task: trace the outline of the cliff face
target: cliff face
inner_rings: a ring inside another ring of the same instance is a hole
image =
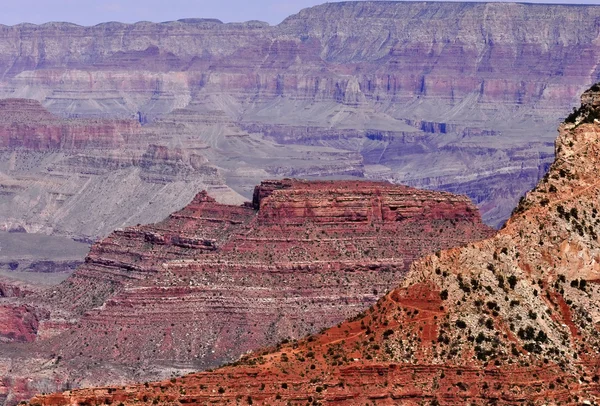
[[[524,404],[595,404],[600,398],[598,383],[599,358],[598,323],[599,267],[598,214],[600,147],[597,122],[599,86],[584,94],[582,107],[561,126],[556,145],[556,159],[546,177],[520,203],[505,228],[492,238],[432,255],[413,264],[404,281],[364,314],[315,336],[242,358],[237,364],[208,373],[193,374],[168,382],[118,388],[75,391],[33,399],[32,403],[47,404],[112,401],[141,402],[227,403],[236,399],[281,404],[291,401],[354,404],[375,401],[387,404],[426,401],[432,404]]]
[[[5,398],[9,403],[44,389],[50,375],[54,378],[54,391],[64,387],[148,380],[168,377],[171,372],[183,372],[213,367],[235,359],[250,350],[275,343],[285,337],[298,338],[335,324],[363,310],[402,279],[410,262],[426,253],[488,237],[494,231],[483,224],[475,206],[465,197],[438,192],[424,191],[382,182],[330,181],[311,182],[286,179],[281,181],[266,181],[256,188],[255,200],[239,207],[219,204],[205,192],[199,193],[188,206],[156,224],[120,229],[93,246],[84,264],[61,285],[10,303],[28,303],[32,308],[47,312],[29,333],[36,342],[13,353],[10,345],[0,348],[0,356],[11,369],[4,373],[5,383]],[[35,357],[46,359],[42,370],[31,369]],[[24,377],[30,378],[28,386],[17,384]]]
[[[272,27],[262,23],[223,24],[213,20],[186,20],[157,24],[143,22],[131,25],[114,23],[85,27],[64,23],[0,27],[0,96],[39,99],[50,111],[65,116],[136,118],[144,123],[151,123],[161,144],[205,149],[206,158],[221,170],[226,184],[249,198],[254,185],[264,177],[351,176],[391,180],[404,184],[467,194],[478,204],[488,224],[501,225],[522,193],[531,188],[551,163],[557,118],[566,116],[584,87],[598,78],[596,21],[600,14],[600,7],[483,3],[369,2],[345,2],[326,4],[305,10]],[[146,213],[138,216],[144,222],[159,220]]]
[[[38,26],[26,24],[2,28],[0,56],[3,69],[12,80],[5,80],[7,91],[18,92],[20,81],[39,84],[43,90],[54,84],[73,91],[72,82],[81,81],[80,91],[126,91],[146,102],[155,95],[137,95],[142,89],[165,93],[204,87],[222,90],[228,89],[271,96],[288,95],[334,99],[352,104],[363,103],[379,96],[381,102],[388,102],[390,96],[411,98],[417,95],[461,99],[483,84],[480,93],[484,102],[521,103],[536,101],[569,107],[581,84],[570,79],[589,79],[589,72],[594,70],[595,18],[600,11],[599,7],[482,3],[405,3],[384,1],[331,3],[306,9],[273,27],[260,23],[221,24],[215,21],[188,20],[156,24],[143,22],[131,25],[114,23],[85,27],[64,23],[51,23]],[[557,76],[558,70],[564,78],[554,85],[544,85],[549,77]],[[113,76],[113,71],[139,71],[139,75]],[[133,111],[124,100],[113,100],[125,111]],[[203,82],[192,84],[188,77],[203,74]],[[465,72],[462,78],[450,76],[456,69]],[[366,72],[357,74],[358,67],[369,68]],[[325,67],[324,78],[316,73]],[[115,86],[116,81],[122,81],[120,89]],[[550,62],[542,64],[539,57]],[[99,81],[107,75],[109,81]]]

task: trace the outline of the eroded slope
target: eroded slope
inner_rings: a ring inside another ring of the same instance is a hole
[[[24,99],[7,99],[0,102],[0,212],[4,213],[0,229],[6,231],[18,230],[33,233],[56,234],[90,242],[105,236],[115,228],[159,220],[188,203],[198,190],[207,189],[222,202],[241,203],[243,198],[224,185],[225,181],[218,169],[207,161],[200,147],[188,149],[177,146],[169,147],[152,133],[142,128],[137,119],[64,119],[50,113],[37,101]]]

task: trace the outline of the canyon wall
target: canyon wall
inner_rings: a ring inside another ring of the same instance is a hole
[[[600,7],[589,6],[471,3],[381,2],[332,3],[305,9],[274,27],[260,22],[223,24],[217,20],[189,19],[158,24],[143,22],[132,24],[108,23],[88,28],[66,23],[28,24],[0,28],[0,97],[37,99],[53,113],[66,117],[134,119],[142,123],[157,145],[199,152],[220,171],[222,182],[248,198],[260,179],[282,177],[362,177],[466,194],[479,206],[487,223],[497,226],[504,222],[521,195],[542,177],[552,160],[556,124],[576,104],[578,95],[598,77],[598,31],[596,24]],[[25,219],[21,213],[13,221],[33,229],[98,238],[111,228],[86,229],[78,224],[63,225],[64,217],[53,216],[51,228],[39,213]],[[91,193],[121,195],[132,189],[151,191],[144,198],[160,192],[151,185],[134,183],[123,189],[99,185]],[[112,225],[157,221],[149,207],[132,216],[110,220]],[[122,210],[116,197],[102,203],[111,209],[104,218]],[[31,205],[31,185],[18,198]],[[160,212],[165,215],[178,207],[163,207]],[[171,183],[170,194],[184,191]],[[179,207],[194,196],[186,194]],[[127,197],[141,203],[141,195]],[[114,178],[130,179],[121,173]]]
[[[0,117],[0,149],[14,149],[23,148],[37,151],[58,150],[68,150],[102,148],[116,148],[123,147],[125,143],[124,137],[139,133],[140,127],[139,122],[132,120],[79,120],[65,121],[53,115],[43,108],[39,102],[26,99],[5,99],[0,101],[0,109],[2,113]]]
[[[137,119],[79,118],[65,119],[48,112],[38,101],[27,99],[0,99],[0,211],[2,215],[0,230],[61,235],[90,243],[119,227],[139,223],[153,219],[157,221],[185,205],[199,189],[207,189],[220,201],[236,203],[243,201],[242,197],[226,186],[223,176],[215,166],[210,164],[200,148],[185,148],[161,144],[154,133],[143,128]]]

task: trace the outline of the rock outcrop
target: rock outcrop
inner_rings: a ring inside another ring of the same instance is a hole
[[[12,382],[26,377],[30,378],[26,387],[8,385],[6,398],[9,403],[41,390],[52,376],[56,391],[61,388],[164,378],[171,374],[209,368],[234,360],[249,351],[285,338],[296,339],[342,321],[372,305],[378,297],[400,282],[412,260],[428,253],[488,237],[494,230],[483,224],[476,208],[466,197],[379,182],[343,181],[306,181],[285,179],[280,181],[266,181],[257,187],[253,201],[240,206],[220,205],[205,192],[198,193],[190,204],[157,224],[120,229],[93,246],[83,265],[59,286],[10,302],[11,308],[22,302],[45,313],[32,332],[36,343],[19,348],[17,357],[9,345],[0,346],[0,357],[11,367],[4,377]],[[33,356],[43,360],[44,368],[33,370],[31,361]]]
[[[492,232],[480,222],[478,212],[466,198],[380,183],[350,181],[310,182],[285,180],[264,182],[257,187],[254,201],[244,206],[219,205],[203,191],[190,204],[161,223],[117,231],[92,248],[85,265],[43,300],[56,303],[56,307],[84,316],[82,333],[59,338],[57,351],[68,351],[65,339],[79,349],[80,343],[99,339],[108,347],[97,355],[104,356],[115,345],[120,349],[114,359],[154,358],[194,364],[193,353],[201,366],[214,365],[279,337],[298,337],[340,321],[364,308],[401,278],[409,263],[425,253],[483,238]],[[117,332],[138,323],[136,331],[145,332],[137,341],[130,336],[124,343]],[[109,334],[98,336],[93,332],[102,330]],[[151,325],[156,334],[147,332]],[[160,314],[173,314],[163,319]]]
[[[40,320],[48,317],[47,313],[40,314],[36,309],[26,306],[0,306],[0,342],[33,342],[38,332],[39,324]]]
[[[600,310],[599,306],[600,244],[598,237],[600,184],[597,175],[600,166],[598,87],[584,94],[582,107],[561,126],[556,144],[556,160],[543,180],[521,202],[504,228],[493,238],[437,253],[415,262],[403,282],[362,315],[317,335],[302,340],[282,343],[275,349],[248,355],[235,364],[215,371],[190,375],[160,383],[67,392],[33,399],[32,404],[56,405],[60,404],[117,402],[142,404],[159,403],[224,404],[230,402],[285,404],[289,402],[308,402],[346,404],[378,403],[481,404],[595,404],[600,401],[599,372],[600,366],[598,328]]]

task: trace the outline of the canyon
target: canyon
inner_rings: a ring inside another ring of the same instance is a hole
[[[600,400],[598,327],[600,314],[599,304],[600,244],[598,238],[600,185],[597,175],[600,165],[600,86],[596,85],[583,94],[581,106],[561,124],[555,146],[556,158],[546,176],[522,199],[503,229],[491,238],[435,253],[413,263],[403,281],[368,310],[334,327],[299,340],[285,340],[272,348],[254,352],[223,368],[145,384],[68,391],[32,398],[31,405],[97,404],[118,402],[124,404],[263,404],[361,404],[373,402],[385,404],[595,404]]]
[[[457,404],[584,403],[597,401],[597,207],[597,125],[600,87],[579,94],[598,79],[599,6],[368,1],[331,3],[305,9],[274,26],[258,21],[225,24],[217,20],[192,18],[160,23],[104,23],[89,28],[61,22],[0,27],[0,403],[11,405],[40,393],[64,392],[34,397],[31,404],[154,403],[406,403]],[[228,367],[198,373],[230,362]]]
[[[264,179],[291,177],[386,180],[411,186],[467,194],[479,207],[487,224],[500,227],[522,195],[541,178],[552,161],[556,124],[569,113],[583,90],[598,79],[598,6],[479,3],[378,2],[331,3],[305,9],[275,26],[256,21],[224,24],[214,19],[189,19],[160,23],[140,22],[135,24],[107,23],[89,27],[57,22],[0,26],[0,98],[36,100],[51,113],[67,120],[84,120],[58,141],[53,132],[62,127],[37,107],[40,121],[49,120],[47,134],[27,141],[4,129],[0,154],[0,212],[5,221],[2,229],[23,228],[29,232],[59,235],[91,242],[108,235],[113,228],[158,221],[189,202],[198,190],[206,189],[221,202],[237,204],[251,197],[254,186]]]
[[[255,187],[252,200],[238,206],[219,203],[205,191],[198,193],[187,206],[155,224],[118,229],[94,245],[81,266],[60,284],[43,289],[11,289],[12,294],[0,299],[0,318],[4,321],[0,334],[0,401],[10,405],[39,393],[93,385],[121,384],[154,380],[222,365],[252,350],[285,339],[296,339],[336,324],[364,310],[400,282],[412,261],[429,253],[489,237],[495,230],[484,224],[477,209],[467,197],[378,182],[353,180],[315,181],[286,179],[265,181]]]

